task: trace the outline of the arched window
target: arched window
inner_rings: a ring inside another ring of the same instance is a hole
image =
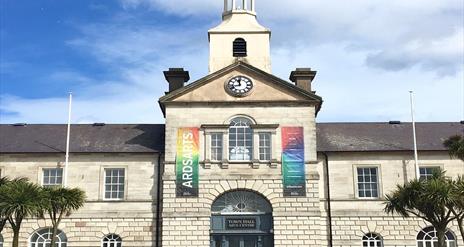
[[[230,160],[235,161],[248,161],[252,160],[253,148],[253,132],[251,126],[252,122],[248,119],[243,117],[237,117],[232,120],[230,125],[229,132],[229,156]]]
[[[122,247],[122,238],[118,235],[114,234],[110,234],[106,236],[105,236],[102,241],[102,247]]]
[[[3,247],[3,244],[4,240],[2,235],[0,233],[0,247]]]
[[[366,233],[368,234],[364,235],[362,239],[363,247],[383,247],[383,242],[381,236],[377,234],[373,233]]]
[[[254,192],[248,191],[232,191],[234,192],[229,192],[222,195],[215,200],[212,206],[212,212],[216,214],[238,214],[243,213],[247,214],[251,213],[258,214],[265,214],[272,213],[272,207],[270,203],[262,196]]]
[[[31,236],[30,241],[30,247],[50,247],[51,238],[53,234],[53,232],[51,228],[46,228],[37,231]],[[67,238],[65,234],[60,230],[58,230],[57,235],[56,242],[56,246],[54,247],[67,247]]]
[[[416,239],[417,239],[417,246],[420,247],[437,247],[438,245],[438,241],[436,229],[433,227],[426,227],[419,232]],[[449,231],[447,231],[445,235],[446,241],[446,246],[449,247],[456,247],[456,240],[454,234]]]
[[[242,38],[238,38],[234,40],[233,45],[233,56],[236,57],[246,57],[247,55],[247,45],[246,41]]]

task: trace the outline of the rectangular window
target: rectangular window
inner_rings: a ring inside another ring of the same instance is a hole
[[[124,198],[125,180],[125,169],[123,168],[112,168],[110,169],[105,169],[105,199],[114,200],[123,200]]]
[[[43,180],[42,185],[45,187],[57,186],[61,186],[63,181],[63,168],[44,168],[43,171]]]
[[[358,185],[358,194],[359,198],[377,198],[379,197],[378,184],[378,168],[374,167],[358,167],[357,169]]]
[[[426,180],[432,178],[435,171],[437,171],[441,168],[439,167],[421,167],[419,168],[420,174],[420,180]]]
[[[271,142],[272,144],[271,137],[271,133],[259,133],[259,159],[263,161],[270,161],[271,159]]]
[[[229,128],[229,152],[230,160],[235,161],[248,161],[252,160],[253,156],[252,157],[253,151],[253,132],[251,128],[247,126],[241,126],[235,127],[236,126]]]
[[[211,160],[216,161],[221,161],[223,158],[223,134],[221,133],[212,133],[211,136]]]

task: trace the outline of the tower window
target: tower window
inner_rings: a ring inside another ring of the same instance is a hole
[[[242,38],[238,38],[234,40],[233,45],[233,56],[236,57],[246,57],[247,55],[247,45],[246,41]]]

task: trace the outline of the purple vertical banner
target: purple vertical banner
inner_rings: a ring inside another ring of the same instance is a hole
[[[304,147],[304,138],[303,127],[282,127],[282,148],[283,152],[282,157],[282,166],[284,197],[302,197],[306,196],[306,183],[305,170]]]

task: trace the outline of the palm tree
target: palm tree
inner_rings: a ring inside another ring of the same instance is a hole
[[[452,136],[448,139],[443,142],[444,146],[448,149],[450,156],[454,158],[458,158],[464,161],[464,137],[459,135],[454,135],[456,136]]]
[[[455,188],[456,202],[456,207],[452,210],[457,219],[460,232],[464,243],[464,228],[463,224],[464,220],[464,177],[459,176],[454,184]],[[448,150],[449,153],[452,158],[458,158],[464,161],[464,137],[459,135],[455,135],[444,141],[444,145]]]
[[[456,216],[453,215],[451,209],[454,205],[454,189],[451,181],[445,177],[444,172],[434,173],[433,178],[426,180],[414,180],[409,182],[404,185],[398,185],[396,190],[392,193],[386,196],[387,201],[384,210],[390,214],[399,214],[405,218],[415,216],[431,223],[435,228],[437,232],[438,242],[438,247],[446,247],[445,236],[448,226],[452,221],[456,220]]]
[[[45,200],[46,202],[44,206],[52,223],[53,233],[50,246],[55,246],[56,237],[58,230],[59,225],[65,216],[69,216],[72,212],[77,210],[83,206],[85,202],[85,192],[77,188],[71,189],[59,187],[48,187],[44,188]]]
[[[458,176],[458,178],[454,181],[453,182],[454,196],[454,200],[455,204],[454,208],[450,208],[450,209],[455,216],[458,222],[458,226],[460,231],[463,242],[464,244],[464,176]]]
[[[7,221],[6,217],[2,217],[4,216],[1,214],[0,215],[0,233],[2,232],[5,226]],[[6,184],[10,181],[8,178],[9,177],[0,177],[0,188]]]
[[[5,216],[13,231],[13,247],[19,247],[19,235],[22,221],[27,217],[40,216],[43,214],[43,192],[39,186],[24,179],[16,179],[0,187],[0,215]]]

